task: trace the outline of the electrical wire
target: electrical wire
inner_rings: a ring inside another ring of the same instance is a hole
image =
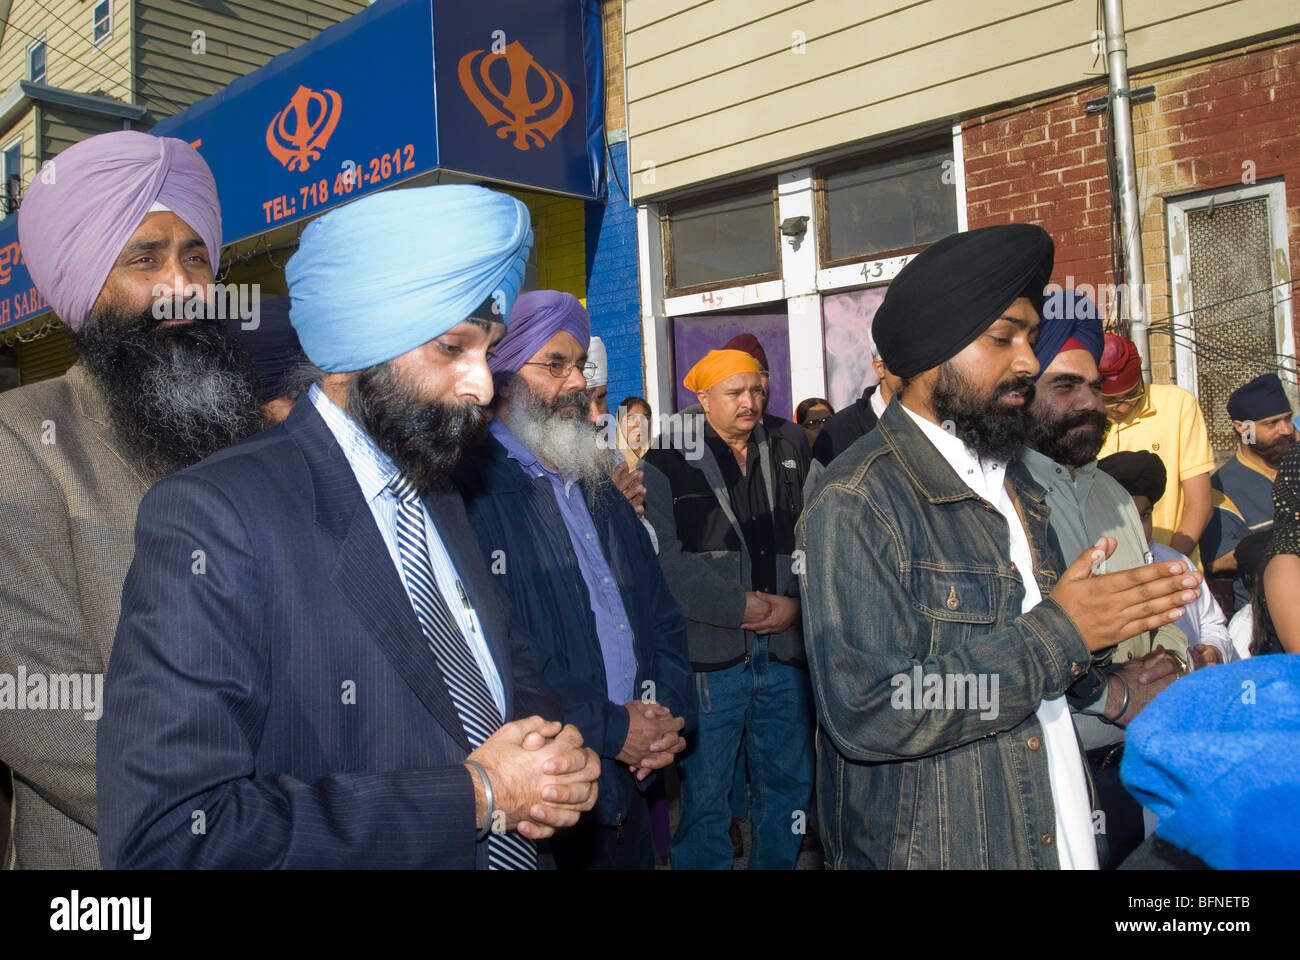
[[[187,108],[162,94],[146,80],[130,72],[129,65],[123,65],[107,53],[106,49],[92,44],[93,49],[107,59],[110,63],[124,71],[130,79],[153,90],[159,99],[173,106],[178,108],[177,113]],[[39,0],[35,0],[36,6],[76,34],[78,30]],[[92,69],[87,65],[81,63],[67,54],[54,49],[46,42],[47,49],[53,50],[61,56],[72,60],[87,69]],[[108,76],[101,73],[100,76]]]

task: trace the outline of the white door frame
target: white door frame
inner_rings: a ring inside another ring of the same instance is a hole
[[[1204,192],[1196,195],[1166,200],[1167,234],[1170,252],[1170,286],[1172,309],[1171,323],[1185,334],[1186,340],[1174,339],[1176,378],[1178,385],[1197,395],[1197,374],[1195,348],[1194,305],[1191,288],[1187,216],[1189,212],[1207,209],[1212,201],[1216,207],[1238,202],[1263,198],[1267,200],[1271,249],[1270,262],[1276,344],[1279,355],[1295,356],[1295,343],[1291,304],[1288,224],[1284,183],[1279,180],[1230,189]],[[1277,371],[1294,405],[1297,399],[1296,371],[1279,364]]]

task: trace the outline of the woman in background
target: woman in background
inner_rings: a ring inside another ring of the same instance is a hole
[[[632,396],[626,398],[619,407],[618,426],[618,439],[619,449],[629,468],[635,470],[639,461],[650,447],[652,438],[652,412],[649,402],[641,397]]]
[[[808,398],[801,402],[796,409],[796,423],[805,431],[810,449],[827,421],[835,412],[828,401],[822,398]]]

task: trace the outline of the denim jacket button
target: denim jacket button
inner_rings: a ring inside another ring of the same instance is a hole
[[[954,611],[960,608],[960,600],[956,594],[955,585],[950,586],[950,593],[946,601],[947,608]]]
[[[1053,834],[1047,833],[1041,836],[1041,841],[1044,846],[1050,846],[1053,841]]]
[[[1071,664],[1070,675],[1072,676],[1076,676],[1080,675],[1084,671],[1081,665],[1077,663]]]
[[[1039,751],[1041,744],[1040,738],[1036,736],[1030,736],[1026,742],[1028,748],[1032,751]]]

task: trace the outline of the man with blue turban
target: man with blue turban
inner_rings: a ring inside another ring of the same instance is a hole
[[[512,309],[509,330],[489,362],[499,390],[489,437],[471,450],[455,476],[484,559],[492,566],[543,674],[562,700],[564,721],[574,724],[602,760],[601,796],[592,816],[552,844],[560,869],[647,869],[653,867],[653,843],[645,791],[651,775],[672,763],[684,746],[683,729],[693,717],[685,622],[664,581],[651,543],[634,510],[610,478],[611,453],[590,417],[589,318],[581,303],[570,294],[545,290],[522,294]]]
[[[75,143],[45,165],[28,186],[17,222],[22,255],[39,292],[73,334],[77,362],[64,374],[0,395],[0,624],[0,760],[13,770],[13,832],[2,862],[6,868],[97,869],[95,732],[105,665],[109,661],[125,572],[131,561],[136,510],[150,484],[261,428],[251,375],[233,337],[203,309],[221,253],[221,218],[215,182],[202,157],[184,141],[118,130]],[[76,709],[47,709],[44,681],[53,676],[77,681]],[[42,687],[15,691],[5,683],[25,678]]]
[[[560,707],[534,663],[477,551],[461,500],[449,487],[448,473],[483,428],[493,389],[486,361],[520,284],[531,239],[527,211],[518,201],[486,188],[458,185],[392,190],[346,204],[309,225],[287,269],[293,326],[318,376],[283,423],[156,486],[142,503],[99,737],[101,854],[106,867],[348,867],[531,869],[549,862],[534,845],[594,805],[599,764],[575,728],[560,723]]]
[[[1107,473],[1098,469],[1097,457],[1110,425],[1101,395],[1102,379],[1098,369],[1105,336],[1093,300],[1067,290],[1047,295],[1034,349],[1040,368],[1029,408],[1032,421],[1029,444],[1020,457],[1035,482],[1044,489],[1050,510],[1049,525],[1065,557],[1075,557],[1104,537],[1114,538],[1118,546],[1103,566],[1110,571],[1131,569],[1151,562],[1144,526],[1128,492]],[[1068,701],[1091,771],[1100,809],[1105,813],[1105,830],[1098,833],[1102,867],[1115,866],[1143,841],[1142,809],[1125,791],[1118,777],[1126,725],[1183,670],[1182,662],[1171,660],[1165,649],[1186,657],[1187,637],[1173,624],[1129,638],[1070,689]]]

